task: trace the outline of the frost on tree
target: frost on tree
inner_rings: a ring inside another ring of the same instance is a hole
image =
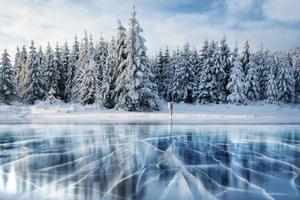
[[[60,57],[61,62],[60,77],[59,86],[60,84],[60,95],[62,100],[67,101],[66,83],[68,70],[69,66],[69,62],[70,52],[69,47],[67,41],[66,41],[63,46],[61,50],[61,59]]]
[[[276,102],[278,97],[278,89],[277,84],[275,79],[274,70],[275,69],[271,68],[269,73],[268,76],[267,91],[266,96],[267,94],[267,101],[271,103]]]
[[[114,107],[115,106],[113,97],[114,99],[115,87],[114,79],[116,68],[116,45],[115,40],[113,37],[112,39],[108,46],[108,55],[106,59],[106,64],[104,67],[103,74],[103,78],[101,86],[100,93],[101,102],[103,106],[110,109]]]
[[[154,75],[154,80],[157,87],[158,94],[160,98],[163,98],[163,95],[162,95],[164,88],[164,80],[163,75],[164,65],[164,61],[162,49],[160,49],[158,55],[156,57],[154,65],[152,71]]]
[[[226,63],[222,60],[224,59],[221,53],[220,46],[219,48],[217,43],[213,43],[214,45],[213,49],[214,51],[212,57],[212,61],[214,64],[215,71],[217,84],[218,96],[219,96],[217,102],[217,103],[222,102],[226,102],[226,91],[225,78],[226,76],[225,71]]]
[[[297,100],[299,103],[300,99],[300,55],[296,55],[298,56],[294,56],[293,63],[294,74],[295,80],[295,95],[298,99]]]
[[[279,100],[285,103],[290,103],[294,101],[295,84],[295,80],[292,67],[289,62],[288,59],[289,58],[279,58],[279,62],[278,63],[279,65],[277,78],[278,94],[278,100]]]
[[[247,64],[246,69],[248,70],[247,73],[246,78],[245,93],[247,97],[248,100],[250,100],[254,101],[259,99],[260,95],[259,91],[259,87],[258,72],[257,67],[255,63],[255,59],[253,55],[252,54],[249,58],[249,62]]]
[[[199,88],[199,96],[198,98],[200,103],[214,103],[219,102],[219,89],[216,66],[215,65],[215,61],[216,61],[214,57],[215,53],[216,44],[213,40],[210,45],[206,40],[203,47],[201,51],[201,56],[202,72],[200,77],[200,81],[198,86]]]
[[[229,91],[229,96],[227,97],[227,101],[230,103],[241,104],[245,103],[247,99],[245,93],[245,79],[243,70],[242,66],[242,62],[240,60],[240,55],[239,57],[237,46],[234,51],[233,58],[233,63],[230,73],[229,84],[228,82],[227,88]]]
[[[7,49],[5,49],[2,55],[0,66],[0,100],[3,100],[4,102],[8,102],[16,99],[18,95],[17,89],[17,85],[15,75],[15,71],[14,73],[13,68],[8,54],[6,50]]]
[[[76,68],[76,64],[79,58],[79,44],[77,40],[77,36],[75,36],[75,40],[73,45],[72,48],[71,52],[69,56],[68,64],[66,74],[66,80],[65,93],[65,97],[67,102],[70,102],[72,97],[72,92],[74,88],[75,82]]]
[[[25,46],[23,46],[21,52],[17,47],[17,52],[15,56],[14,70],[15,70],[16,75],[16,79],[18,90],[20,94],[19,94],[21,99],[23,98],[23,94],[25,85],[25,81],[27,76],[27,67],[26,69],[27,52]]]
[[[60,77],[60,72],[58,68],[58,66],[55,62],[54,53],[50,45],[50,43],[48,43],[45,54],[43,62],[44,75],[46,84],[46,93],[47,95],[51,88],[52,89],[54,90],[56,95],[60,94],[59,93],[59,89],[58,85]]]
[[[224,95],[226,98],[229,94],[227,89],[226,88],[227,83],[228,85],[229,80],[229,76],[231,68],[231,60],[230,62],[231,53],[230,49],[227,43],[226,37],[224,36],[220,42],[219,53],[220,54],[220,58],[219,62],[220,62],[224,71],[224,75],[223,80],[221,84],[223,85],[222,90],[223,90],[225,94]]]
[[[37,53],[32,40],[32,42],[30,48],[29,54],[27,59],[26,66],[28,70],[28,74],[26,79],[24,95],[24,99],[26,103],[33,104],[37,100],[42,100],[45,98],[46,94],[46,86],[45,81],[41,73],[41,66],[39,65]]]
[[[146,54],[145,39],[141,36],[142,30],[136,18],[136,14],[135,10],[134,10],[130,19],[129,24],[126,42],[126,60],[123,61],[126,67],[125,68],[118,78],[117,84],[118,98],[118,102],[116,108],[124,109],[130,111],[149,111],[158,110],[158,105],[156,100],[157,96],[155,90],[154,92],[155,85],[153,82],[154,76],[150,70],[149,66],[149,62],[148,58]]]
[[[74,79],[74,85],[72,90],[72,94],[71,101],[78,102],[80,101],[79,96],[82,83],[81,76],[83,72],[84,68],[84,66],[88,63],[89,57],[88,59],[89,42],[86,30],[85,33],[85,35],[81,43],[79,51],[79,57],[76,63],[75,69],[76,67],[76,73]]]
[[[249,43],[247,40],[244,45],[244,49],[242,53],[242,58],[241,58],[243,73],[244,71],[245,76],[247,75],[248,69],[247,67],[249,66],[248,64],[250,60],[250,54],[251,56]]]
[[[176,83],[173,93],[174,91],[174,100],[177,102],[183,101],[187,103],[192,103],[193,101],[193,93],[194,84],[193,86],[194,77],[191,53],[190,47],[188,43],[184,46],[183,52],[182,50],[181,55],[179,66],[175,69],[175,77]]]
[[[79,77],[78,77],[80,81],[77,90],[78,88],[78,99],[77,99],[80,103],[84,105],[88,104],[92,104],[94,103],[96,98],[97,82],[97,77],[98,77],[95,58],[95,51],[92,36],[90,36],[90,38],[89,43],[87,40],[87,51],[85,55],[85,59],[81,60],[81,64],[82,64],[80,72]]]

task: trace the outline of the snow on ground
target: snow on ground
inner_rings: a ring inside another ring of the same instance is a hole
[[[123,111],[107,110],[100,108],[95,105],[84,106],[77,104],[67,104],[60,102],[50,105],[49,102],[38,102],[37,104],[29,106],[28,105],[16,104],[10,105],[0,104],[0,124],[25,123],[53,123],[62,124],[66,123],[85,124],[89,123],[93,124],[102,123],[178,123],[205,124],[209,123],[224,124],[233,124],[256,123],[260,124],[267,123],[300,123],[300,105],[289,105],[256,103],[247,105],[230,105],[218,104],[206,105],[174,104],[174,113],[172,119],[172,121],[167,107],[167,103],[161,103],[159,112],[154,112],[150,113],[146,112],[129,112]]]

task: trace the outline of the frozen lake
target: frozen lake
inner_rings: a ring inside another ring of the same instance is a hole
[[[101,199],[112,200],[134,199],[139,200],[207,200],[211,199],[244,200],[276,199],[281,200],[300,200],[300,126],[296,125],[168,125],[148,125],[133,124],[129,125],[0,125],[0,200],[97,200]]]

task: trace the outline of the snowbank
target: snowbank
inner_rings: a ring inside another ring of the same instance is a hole
[[[39,102],[36,104],[31,106],[19,104],[9,105],[0,104],[0,124],[27,123],[40,123],[67,124],[65,123],[84,124],[119,123],[164,123],[205,124],[215,123],[216,124],[245,124],[249,123],[262,124],[268,124],[272,123],[276,124],[280,123],[295,124],[300,124],[300,105],[292,105],[268,104],[258,103],[238,106],[236,105],[226,105],[222,104],[202,105],[176,104],[174,106],[174,114],[172,120],[168,112],[166,103],[160,103],[161,110],[158,112],[147,113],[139,112],[130,112],[110,110],[105,110],[95,105],[85,106],[74,104],[66,104],[62,102],[57,102],[53,105],[50,105],[49,102]]]

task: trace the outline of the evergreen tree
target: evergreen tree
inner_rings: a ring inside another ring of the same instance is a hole
[[[103,78],[101,90],[100,94],[102,103],[104,107],[111,109],[112,108],[115,106],[113,98],[114,98],[113,94],[115,91],[114,75],[116,70],[116,46],[114,36],[108,46],[108,55],[106,60],[106,64],[103,73]]]
[[[285,103],[289,103],[294,101],[295,84],[295,80],[293,72],[292,67],[289,62],[287,57],[283,57],[285,58],[279,58],[279,68],[277,80],[278,90],[278,99],[283,102]]]
[[[176,71],[178,71],[180,66],[180,51],[178,47],[177,47],[176,51],[174,50],[171,57],[170,64],[170,68],[172,76],[171,81],[171,83],[169,87],[169,94],[172,95],[173,100],[176,102],[180,101],[181,100],[175,97],[177,96],[176,93],[177,93],[176,89],[178,84],[177,80]]]
[[[230,93],[227,99],[228,102],[233,103],[241,104],[245,103],[247,99],[245,93],[245,79],[241,61],[240,60],[240,56],[239,56],[237,47],[236,47],[233,54],[233,64],[230,73],[229,84],[228,82],[227,89],[228,89]]]
[[[95,51],[95,58],[97,71],[98,77],[98,84],[99,90],[102,86],[101,87],[103,76],[103,72],[105,68],[106,63],[106,59],[108,55],[108,46],[107,42],[104,41],[103,37],[101,37],[99,42],[96,44]]]
[[[251,56],[250,49],[250,48],[248,40],[245,43],[243,52],[242,53],[242,57],[241,59],[243,71],[246,77],[248,70],[247,66],[248,67],[249,65],[248,64],[250,60],[250,54]]]
[[[79,57],[76,63],[76,73],[74,79],[74,83],[71,100],[74,101],[80,101],[80,92],[82,84],[81,76],[83,72],[84,68],[84,67],[88,62],[88,55],[89,43],[87,33],[85,30],[85,35],[81,43],[81,45],[79,51]]]
[[[300,96],[300,55],[298,55],[294,57],[293,62],[294,75],[295,79],[295,95],[298,99],[299,102],[300,98],[299,100]]]
[[[80,84],[78,88],[78,100],[81,104],[85,105],[88,104],[92,104],[94,103],[96,99],[97,83],[97,71],[95,57],[95,51],[92,36],[90,36],[90,40],[86,43],[88,43],[87,49],[88,48],[86,53],[85,58],[82,63],[83,64],[79,78],[80,80]]]
[[[162,96],[164,100],[167,100],[167,97],[170,92],[170,88],[172,83],[173,73],[172,75],[171,62],[170,55],[168,47],[165,50],[163,57],[163,70],[162,75],[164,80],[164,84],[162,90]]]
[[[44,65],[43,64],[44,55],[42,49],[42,48],[40,45],[39,50],[37,54],[37,58],[40,66]]]
[[[277,101],[278,95],[278,91],[277,84],[275,78],[274,72],[272,71],[274,71],[271,67],[270,73],[269,71],[268,78],[267,91],[266,93],[267,97],[267,101],[271,103],[272,103],[276,101]]]
[[[77,40],[77,36],[75,36],[75,40],[70,54],[69,59],[66,76],[66,85],[65,89],[66,101],[69,102],[71,101],[72,96],[72,92],[74,88],[75,84],[76,66],[76,64],[79,58],[79,44]]]
[[[226,63],[224,63],[223,59],[224,59],[219,47],[218,47],[217,43],[213,43],[213,49],[214,51],[211,58],[214,65],[216,77],[218,94],[218,98],[217,103],[222,102],[226,102],[226,84],[225,80],[226,75],[225,71]]]
[[[2,55],[0,66],[0,100],[1,98],[4,102],[8,102],[13,100],[17,98],[18,94],[17,89],[17,85],[16,80],[15,73],[11,64],[11,62],[9,56],[6,49],[5,49]]]
[[[156,91],[154,91],[155,85],[153,82],[154,76],[149,68],[149,60],[146,54],[145,40],[142,36],[142,29],[136,18],[136,13],[134,9],[132,16],[129,21],[129,25],[127,37],[126,42],[126,47],[125,51],[127,55],[125,60],[126,66],[122,73],[118,78],[117,83],[118,99],[118,103],[115,108],[120,108],[131,111],[150,111],[157,110],[158,106],[156,100]]]
[[[193,84],[193,98],[194,102],[196,100],[199,93],[198,90],[198,77],[200,76],[201,72],[201,68],[200,57],[197,50],[195,49],[194,49],[191,56],[192,66],[194,67],[192,67],[194,75]]]
[[[182,50],[179,66],[180,67],[176,68],[175,74],[175,78],[177,81],[175,87],[174,93],[174,97],[176,102],[183,101],[187,103],[192,103],[193,101],[193,94],[192,92],[194,87],[193,83],[194,79],[193,67],[191,57],[191,52],[189,44],[187,42],[184,47],[183,52]]]
[[[25,46],[23,46],[21,51],[18,56],[18,49],[16,54],[14,66],[16,75],[16,79],[18,90],[20,94],[19,94],[22,100],[23,98],[23,93],[25,89],[25,83],[27,75],[26,60],[27,62],[27,52]]]
[[[34,43],[32,40],[29,53],[26,64],[26,68],[28,69],[28,72],[25,85],[24,98],[25,102],[32,104],[37,100],[42,100],[45,98],[46,94],[46,86],[45,81],[41,73],[41,67],[39,64],[36,48],[34,47]]]
[[[113,75],[112,80],[114,87],[114,92],[112,93],[113,97],[112,96],[113,104],[115,106],[118,100],[120,90],[117,90],[117,85],[118,77],[122,74],[126,67],[126,63],[125,61],[127,57],[126,50],[126,30],[119,20],[118,22],[118,30],[115,47],[115,55],[116,59],[115,64],[116,68]]]
[[[58,89],[59,90],[55,91],[58,98],[63,99],[64,95],[65,85],[64,74],[65,76],[65,69],[63,69],[62,61],[61,59],[62,57],[61,48],[57,42],[54,53],[54,68],[58,70],[59,74],[58,82],[57,83]]]
[[[51,47],[50,43],[48,43],[45,54],[43,64],[44,74],[46,85],[46,93],[47,95],[51,88],[52,89],[54,90],[56,95],[60,94],[59,93],[58,83],[60,78],[60,74],[57,63],[56,65],[55,62],[56,62],[54,59],[54,53]],[[41,72],[40,73],[41,75]]]
[[[246,91],[246,95],[249,100],[258,100],[260,96],[259,95],[259,87],[258,72],[257,67],[255,63],[255,59],[254,56],[250,55],[249,60],[249,61],[247,64],[246,68],[248,71],[246,77],[246,85],[245,87]]]
[[[66,87],[68,71],[69,66],[70,52],[69,47],[67,41],[66,41],[63,46],[61,52],[61,59],[60,57],[61,63],[60,80],[59,84],[60,86],[60,93],[62,100],[67,101],[68,92],[66,92]]]
[[[219,102],[219,86],[217,80],[217,73],[215,65],[215,59],[213,59],[216,49],[215,51],[216,46],[215,42],[212,42],[212,43],[208,45],[206,40],[204,43],[204,48],[203,46],[201,56],[202,62],[202,72],[200,77],[200,81],[198,86],[199,88],[199,102],[202,103],[212,103]]]
[[[227,43],[226,37],[224,36],[220,42],[220,46],[219,50],[220,56],[220,62],[223,67],[222,67],[224,71],[223,83],[220,84],[223,84],[223,91],[225,91],[225,95],[224,95],[226,98],[229,94],[228,89],[227,91],[226,87],[229,81],[229,76],[231,68],[231,60],[230,62],[231,53],[230,49]]]
[[[163,94],[162,95],[164,88],[164,84],[166,84],[162,81],[164,81],[163,75],[164,67],[164,61],[162,49],[160,49],[158,55],[157,55],[155,64],[153,69],[152,70],[152,71],[154,75],[154,79],[156,86],[157,84],[157,89],[159,97],[162,98]]]

